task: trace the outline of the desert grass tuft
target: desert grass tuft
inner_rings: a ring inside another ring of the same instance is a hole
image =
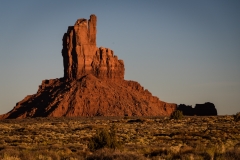
[[[170,119],[172,119],[179,120],[183,118],[183,114],[182,111],[178,110],[176,110],[171,114]]]
[[[110,132],[109,130],[105,128],[101,129],[98,129],[96,133],[90,140],[88,146],[91,151],[94,151],[105,147],[108,148],[117,149],[115,148],[120,148],[121,144],[120,143],[117,139],[116,134],[116,126],[114,125],[110,128]]]
[[[236,122],[240,121],[240,112],[239,112],[234,115],[234,119]]]

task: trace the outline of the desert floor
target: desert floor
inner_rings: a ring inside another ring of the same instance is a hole
[[[173,120],[168,117],[101,117],[79,118],[34,118],[15,120],[0,120],[0,159],[10,160],[31,159],[45,159],[49,160],[54,159],[67,159],[71,160],[84,159],[135,159],[201,159],[240,159],[240,122],[235,122],[233,116],[224,116],[198,117],[195,116],[191,117],[185,117],[180,120]],[[89,149],[88,145],[90,140],[99,130],[104,129],[108,131],[112,126],[115,126],[116,136],[121,146],[115,149],[111,149],[105,148],[93,151]]]

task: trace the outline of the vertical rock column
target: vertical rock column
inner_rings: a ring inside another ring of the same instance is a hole
[[[67,33],[64,34],[62,41],[63,41],[62,46],[63,44],[62,54],[63,58],[64,72],[64,77],[68,79],[72,79],[74,78],[73,76],[76,72],[76,67],[73,67],[76,62],[76,58],[74,58],[73,60],[73,54],[76,57],[76,56],[77,55],[72,53],[75,52],[75,44],[73,44],[73,37],[75,43],[75,39],[73,35],[74,35],[74,31],[73,26],[69,26],[68,29]]]
[[[63,39],[63,46],[62,53],[64,61],[64,77],[67,79],[78,79],[82,77],[84,75],[92,72],[92,68],[91,65],[93,57],[96,53],[97,49],[96,44],[96,35],[97,29],[96,31],[97,18],[95,15],[91,15],[89,21],[85,19],[78,19],[75,24],[74,26],[69,26],[68,28],[68,32],[64,34]]]
[[[122,60],[118,60],[118,58],[111,49],[107,48],[100,47],[99,50],[99,54],[100,58],[99,58],[100,60],[98,77],[101,78],[106,78],[114,80],[123,80],[124,78],[124,63]]]
[[[88,30],[89,40],[89,44],[96,46],[96,41],[97,27],[97,17],[95,15],[91,15],[89,20],[88,23]]]
[[[92,74],[99,78],[105,79],[118,80],[124,80],[124,64],[122,60],[118,60],[118,57],[113,55],[113,51],[107,48],[101,47],[97,48],[96,44],[97,22],[97,18],[95,15],[91,15],[89,20],[83,19],[78,19],[74,26],[68,27],[68,32],[64,34],[63,39],[63,46],[62,53],[64,61],[64,77],[71,80],[78,79],[87,74]]]

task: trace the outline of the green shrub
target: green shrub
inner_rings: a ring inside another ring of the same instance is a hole
[[[173,112],[172,113],[170,117],[172,119],[174,119],[179,120],[183,118],[183,114],[182,111],[178,110],[176,110]]]
[[[111,148],[115,149],[120,147],[120,143],[117,141],[116,132],[116,128],[114,124],[110,129],[110,132],[109,130],[105,128],[103,129],[98,129],[96,133],[90,140],[89,145],[88,143],[88,148],[93,151],[106,147],[107,148]]]
[[[236,122],[240,121],[240,112],[236,113],[236,115],[234,115],[234,119]]]

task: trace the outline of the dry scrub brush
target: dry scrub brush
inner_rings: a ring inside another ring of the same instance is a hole
[[[171,114],[170,118],[172,119],[179,120],[183,118],[183,114],[182,111],[178,110],[176,110]]]
[[[236,115],[234,115],[234,119],[236,122],[240,121],[240,112],[236,113]]]
[[[97,130],[95,135],[91,138],[89,142],[88,147],[91,151],[94,151],[103,148],[110,148],[115,149],[120,147],[121,146],[119,141],[117,140],[116,131],[116,126],[114,125],[110,128],[110,132],[109,130],[105,128],[103,129],[99,129]]]

